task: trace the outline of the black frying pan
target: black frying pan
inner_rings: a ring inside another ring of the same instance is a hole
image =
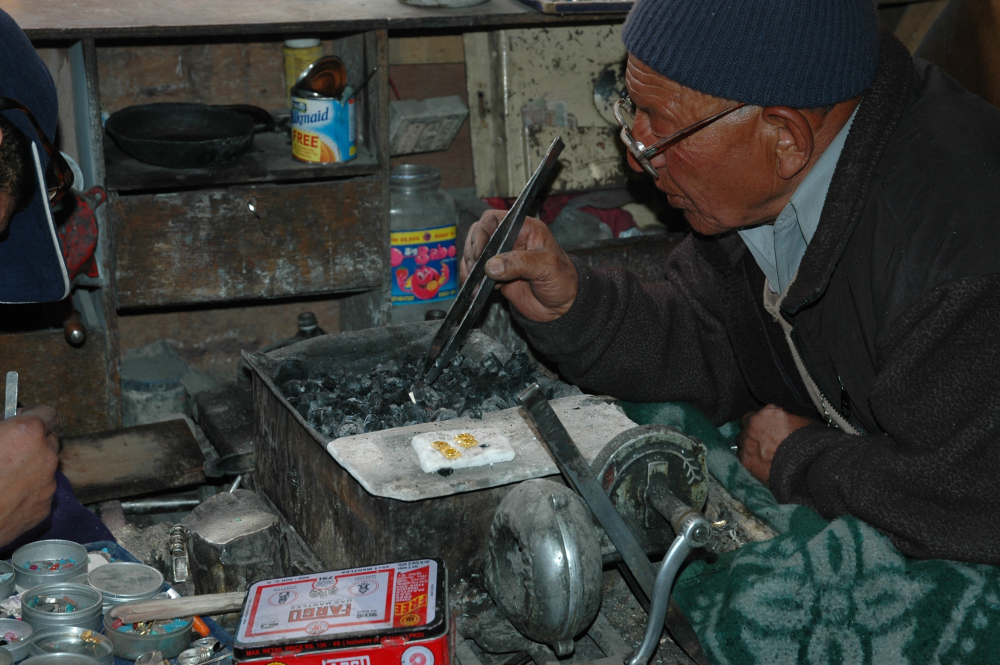
[[[274,122],[269,113],[261,108],[247,105],[219,106],[184,103],[156,103],[128,107],[113,113],[105,122],[105,129],[122,151],[140,161],[155,165],[173,168],[198,168],[222,164],[238,157],[250,147],[255,132],[274,129]]]

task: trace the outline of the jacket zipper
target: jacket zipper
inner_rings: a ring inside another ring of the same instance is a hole
[[[804,353],[794,323],[789,316],[782,310],[781,315],[792,328],[790,337],[801,360],[804,367],[809,374],[809,378],[813,381],[825,407],[831,410],[840,418],[852,426],[862,435],[867,434],[866,430],[850,418],[850,410],[846,414],[834,406],[832,402],[820,386],[819,382],[815,378],[816,374],[811,365],[811,362]],[[828,425],[837,426],[836,423],[829,414],[825,414]],[[843,385],[841,381],[841,388],[844,393]]]

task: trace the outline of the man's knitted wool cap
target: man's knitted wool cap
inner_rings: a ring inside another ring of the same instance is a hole
[[[637,0],[623,27],[623,40],[629,52],[659,74],[690,88],[714,96],[761,106],[778,105],[796,108],[815,108],[827,106],[855,97],[867,89],[873,81],[879,58],[880,27],[874,0]]]

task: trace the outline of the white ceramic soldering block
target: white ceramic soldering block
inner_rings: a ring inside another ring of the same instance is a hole
[[[482,466],[515,460],[515,453],[510,442],[498,429],[491,427],[428,432],[414,436],[410,442],[417,455],[420,467],[426,473],[433,473],[443,469],[457,469]],[[437,441],[443,441],[461,454],[452,460],[433,446]],[[478,443],[470,448],[463,447],[456,438],[460,435],[472,435]]]

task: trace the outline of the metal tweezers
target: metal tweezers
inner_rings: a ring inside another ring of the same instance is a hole
[[[423,372],[427,384],[433,383],[461,347],[483,309],[496,282],[485,275],[485,264],[496,255],[511,251],[523,225],[527,212],[549,175],[564,147],[562,139],[557,137],[550,146],[545,156],[492,236],[471,271],[431,344]]]

